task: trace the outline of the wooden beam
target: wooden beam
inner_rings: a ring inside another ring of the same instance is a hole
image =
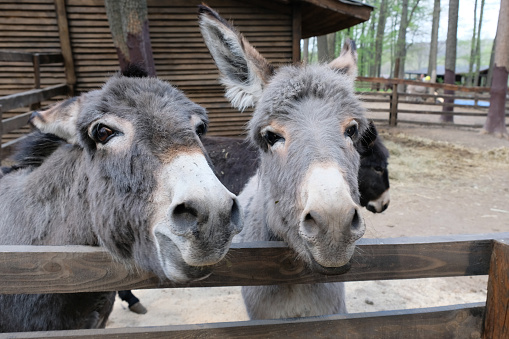
[[[15,52],[2,50],[0,53],[0,61],[15,62],[33,62],[33,57],[35,53],[31,53]],[[41,65],[46,64],[58,63],[63,62],[63,58],[61,53],[38,53]]]
[[[0,105],[2,105],[4,112],[21,107],[29,106],[34,103],[41,102],[50,98],[60,95],[64,95],[68,94],[68,86],[65,84],[59,84],[57,85],[51,86],[41,89],[36,89],[24,92],[14,94],[6,96],[0,97]]]
[[[186,284],[176,284],[169,281],[162,281],[154,275],[138,270],[129,270],[116,260],[102,248],[81,246],[0,246],[0,293],[8,294],[31,293],[62,293],[123,290],[146,288],[235,286],[347,281],[381,280],[457,276],[484,275],[488,274],[492,243],[492,239],[509,239],[509,232],[489,235],[479,235],[468,237],[445,238],[441,237],[388,239],[364,239],[352,259],[350,270],[342,268],[332,275],[322,274],[310,271],[305,264],[297,260],[294,252],[280,242],[262,242],[233,244],[225,259],[215,266],[211,275],[206,279]]]
[[[391,78],[387,79],[383,78],[369,77],[357,77],[357,81],[371,82],[389,84],[400,84],[415,85],[424,87],[439,88],[446,90],[460,91],[465,92],[489,92],[491,88],[487,87],[469,87],[449,84],[431,83],[424,82],[420,81]]]
[[[301,3],[293,3],[292,30],[292,62],[295,63],[300,62],[301,58],[301,51],[300,44],[302,36],[302,22]]]
[[[28,112],[21,114],[17,115],[14,117],[3,120],[0,123],[3,129],[3,133],[7,134],[24,126],[27,125],[28,122],[32,113],[33,112]]]
[[[76,84],[76,77],[74,68],[74,64],[72,52],[72,48],[70,40],[66,9],[65,0],[55,0],[55,4],[58,27],[62,54],[64,59],[64,65],[66,76],[66,80],[70,90],[70,95],[74,95],[74,87]]]
[[[420,309],[376,312],[290,319],[284,320],[259,320],[235,322],[149,327],[116,328],[95,330],[82,330],[12,333],[0,334],[0,338],[8,338],[19,339],[23,338],[96,339],[112,339],[117,338],[132,339],[181,338],[240,338],[244,339],[267,338],[271,339],[290,338],[302,339],[313,338],[368,338],[372,339],[393,338],[408,338],[417,339],[440,338],[479,338],[484,310],[484,303],[471,304]]]
[[[491,259],[489,275],[486,314],[484,325],[483,339],[500,338],[509,338],[509,245],[495,240]]]

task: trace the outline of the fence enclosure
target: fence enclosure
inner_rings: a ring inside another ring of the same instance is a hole
[[[216,266],[211,276],[204,280],[188,284],[175,284],[168,281],[161,281],[153,275],[141,272],[130,272],[101,248],[80,246],[0,246],[0,293],[7,294],[32,293],[63,293],[122,290],[127,289],[232,286],[347,281],[381,280],[460,276],[489,275],[487,303],[479,303],[430,308],[291,319],[136,328],[14,333],[0,334],[0,338],[159,338],[173,336],[189,338],[260,337],[272,338],[289,337],[301,338],[318,337],[355,338],[504,338],[509,332],[509,316],[506,309],[509,299],[509,232],[498,234],[420,238],[362,239],[346,273],[335,275],[326,275],[310,272],[282,242],[265,242],[233,244],[226,258]]]

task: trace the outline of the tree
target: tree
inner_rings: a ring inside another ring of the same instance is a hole
[[[327,35],[317,36],[317,48],[318,62],[323,62],[327,61],[329,56],[327,42]]]
[[[375,76],[380,78],[381,72],[381,66],[382,56],[384,37],[387,15],[387,6],[388,0],[381,0],[377,30],[375,42],[375,53],[374,60]]]
[[[309,38],[305,39],[304,38],[303,45],[302,62],[306,64],[307,63],[309,62]]]
[[[152,76],[156,76],[155,68],[150,40],[146,0],[105,0],[106,10],[114,44],[116,48],[121,70],[125,70],[129,64],[136,64],[142,67]]]
[[[449,5],[448,31],[447,34],[446,47],[445,66],[444,83],[451,84],[455,84],[455,71],[457,39],[457,26],[458,22],[459,0],[450,0]],[[444,114],[439,118],[443,122],[447,122],[454,123],[454,116],[451,114]],[[445,104],[453,104],[455,99],[447,97],[443,100]],[[454,107],[452,106],[443,106],[443,112],[452,112]],[[454,91],[444,90],[444,94],[454,94]]]
[[[509,61],[509,22],[507,19],[509,16],[509,0],[501,0],[501,3],[497,28],[495,54],[492,83],[490,94],[490,104],[487,119],[481,132],[486,133],[495,134],[500,137],[504,137],[508,138],[507,129],[505,125],[505,112],[506,94],[508,89]]]
[[[431,37],[429,58],[428,67],[428,74],[431,78],[431,82],[436,82],[437,57],[438,49],[438,35],[440,15],[440,0],[434,0],[433,16]]]
[[[466,86],[472,86],[473,74],[472,75],[474,62],[475,61],[476,41],[477,10],[477,5],[478,1],[476,0],[475,0],[474,7],[474,18],[473,27],[474,25],[473,32],[471,42],[471,51],[469,59],[469,68],[466,81]]]
[[[476,53],[476,62],[475,60],[476,65],[474,81],[474,86],[479,86],[479,81],[481,62],[481,36],[480,36],[483,18],[483,16],[485,0],[481,0],[481,6],[480,11],[479,24],[477,32],[477,37],[475,55]]]
[[[398,36],[396,43],[396,59],[399,59],[399,69],[396,71],[395,69],[395,74],[402,78],[404,75],[404,62],[406,54],[406,32],[408,24],[408,0],[402,0],[401,5],[402,10],[401,11],[401,17],[399,29]]]

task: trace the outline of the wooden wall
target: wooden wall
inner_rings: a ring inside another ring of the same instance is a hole
[[[148,0],[150,33],[157,74],[182,90],[194,101],[206,107],[211,121],[209,134],[235,136],[243,133],[245,124],[250,119],[250,112],[239,113],[223,97],[224,90],[217,80],[218,72],[200,34],[197,21],[197,6],[202,0]],[[99,88],[107,78],[118,70],[118,60],[109,29],[103,0],[66,0],[66,9],[77,83],[75,88],[77,93]],[[232,20],[257,49],[271,62],[278,64],[292,62],[292,10],[290,6],[276,6],[272,9],[258,6],[251,1],[212,0],[206,2],[224,17]],[[0,49],[29,52],[60,52],[60,46],[54,0],[23,0],[0,3],[0,36],[5,37],[0,40]],[[17,65],[0,63],[0,96],[22,91],[33,87],[31,65]],[[59,65],[43,67],[41,87],[65,82],[64,67]]]

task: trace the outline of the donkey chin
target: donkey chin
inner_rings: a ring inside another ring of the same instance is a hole
[[[207,278],[212,272],[213,265],[223,259],[228,251],[231,240],[234,234],[225,238],[216,245],[213,251],[209,249],[213,244],[198,241],[178,236],[166,234],[169,232],[161,232],[156,229],[155,234],[159,260],[165,275],[169,279],[178,283],[201,280]]]

